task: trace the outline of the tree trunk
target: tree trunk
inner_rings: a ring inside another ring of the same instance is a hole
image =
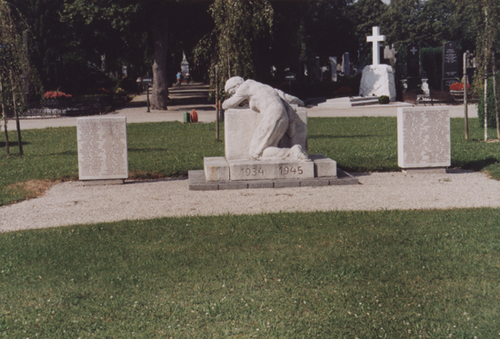
[[[167,23],[156,23],[154,30],[154,62],[152,68],[154,81],[153,85],[151,103],[151,108],[157,110],[167,110],[168,92],[167,65],[168,39]]]
[[[12,70],[10,70],[10,77],[12,92],[13,108],[15,115],[16,126],[18,143],[19,151],[19,153],[22,157],[23,153],[22,140],[21,135],[21,131],[19,117],[18,105],[17,104],[15,88],[14,79]]]
[[[497,135],[497,139],[500,139],[500,126],[499,121],[500,119],[498,109],[498,100],[497,89],[496,76],[497,78],[496,71],[496,66],[495,53],[493,50],[492,55],[492,63],[493,83],[493,93],[495,101],[495,113],[496,123]]]
[[[7,113],[6,113],[4,104],[3,99],[3,90],[2,77],[0,72],[0,101],[1,99],[0,105],[1,111],[3,115],[4,125],[5,139],[5,143],[6,155],[10,155],[9,141],[8,137],[7,122]]]
[[[484,89],[484,140],[487,141],[488,139],[488,98],[487,94],[488,88],[488,78],[489,77],[485,76]]]

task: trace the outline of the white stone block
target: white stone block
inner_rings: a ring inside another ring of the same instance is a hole
[[[315,177],[337,177],[337,165],[335,161],[320,154],[312,154],[308,157],[313,161],[315,168]]]
[[[307,162],[282,160],[266,160],[262,161],[254,160],[233,160],[229,162],[228,160],[230,169],[230,180],[253,180],[276,179],[299,179],[314,178],[314,163],[311,161]]]
[[[206,181],[229,181],[230,178],[229,173],[229,167],[228,163],[224,157],[204,157],[204,168]]]
[[[404,108],[400,107],[398,110],[398,165],[402,168],[407,169],[416,168],[449,167],[451,163],[450,127],[449,111],[437,108]]]
[[[123,179],[128,179],[128,159],[127,140],[126,117],[87,117],[77,119],[78,160],[79,164],[79,180]]]
[[[389,97],[391,101],[396,101],[396,91],[394,71],[392,67],[388,65],[369,65],[363,69],[359,92],[360,96],[380,96],[385,95]]]

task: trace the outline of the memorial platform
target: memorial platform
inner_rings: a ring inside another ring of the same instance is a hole
[[[312,187],[336,185],[355,185],[359,184],[359,180],[348,173],[338,169],[336,177],[323,177],[299,179],[276,179],[225,181],[206,181],[204,170],[192,170],[188,172],[189,186],[189,190],[197,190],[201,191],[210,190],[248,189],[269,188],[302,187]]]

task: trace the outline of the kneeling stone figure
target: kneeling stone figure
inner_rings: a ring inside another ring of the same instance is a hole
[[[236,108],[245,101],[248,101],[249,108],[262,115],[262,119],[254,133],[249,148],[249,155],[251,159],[259,160],[278,159],[289,159],[305,161],[310,161],[306,153],[299,144],[293,144],[294,137],[298,132],[299,127],[295,123],[294,115],[296,115],[290,104],[296,104],[304,107],[304,103],[299,99],[293,96],[287,94],[279,90],[253,80],[245,80],[240,77],[233,77],[228,79],[225,86],[225,90],[231,97],[223,102],[222,108],[226,110],[230,108]],[[292,140],[292,148],[287,148],[279,147],[280,142],[285,134]]]

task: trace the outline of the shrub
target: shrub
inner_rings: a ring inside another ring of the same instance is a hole
[[[488,81],[488,91],[487,95],[488,105],[488,127],[496,127],[496,121],[495,102],[493,92],[493,79],[491,76]],[[480,93],[478,105],[478,120],[481,128],[484,128],[484,88],[481,95]]]
[[[379,97],[378,96],[378,100],[379,104],[389,104],[390,100],[389,96],[383,95]]]

